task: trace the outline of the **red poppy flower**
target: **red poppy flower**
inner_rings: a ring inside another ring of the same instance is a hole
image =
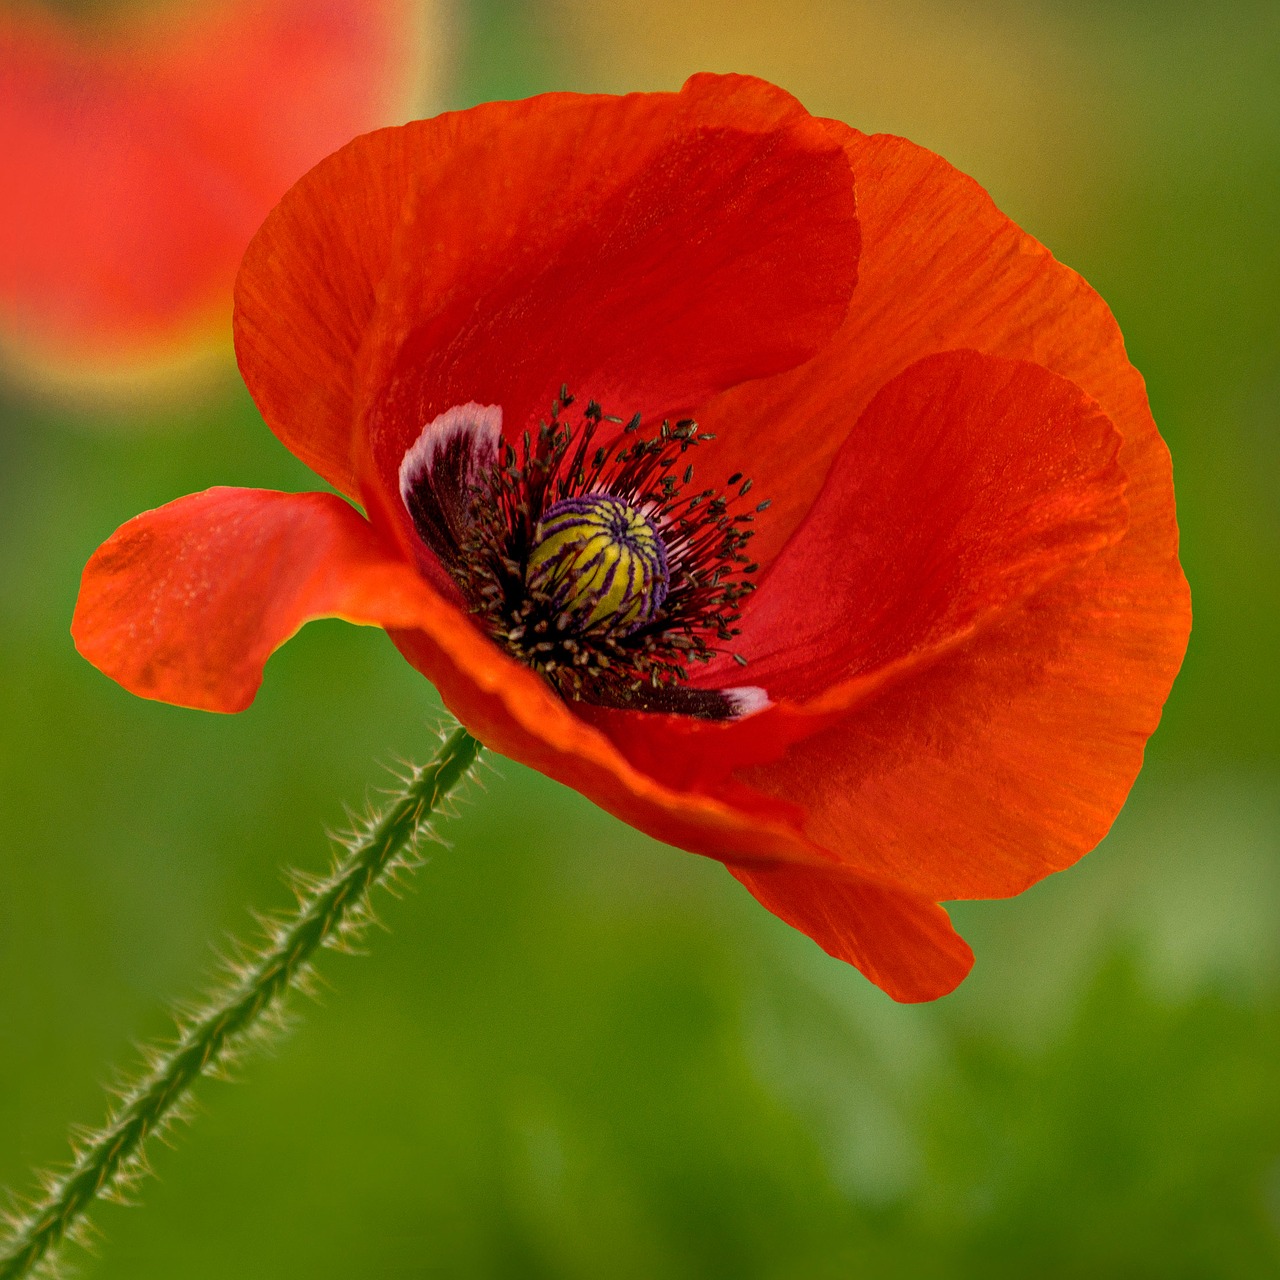
[[[134,376],[223,347],[236,268],[253,232],[297,175],[357,132],[389,122],[409,105],[422,64],[412,0],[223,0],[155,14],[143,9],[112,29],[95,33],[33,5],[6,6],[0,17],[0,189],[0,341],[27,365],[64,380]]]
[[[241,370],[269,425],[286,445],[368,515],[334,495],[210,489],[129,521],[89,561],[72,631],[83,655],[135,693],[230,712],[252,701],[267,655],[309,618],[332,615],[381,627],[483,742],[560,780],[654,837],[721,860],[762,903],[901,1000],[931,999],[953,988],[973,962],[938,901],[1014,894],[1093,847],[1121,807],[1186,645],[1190,604],[1178,561],[1169,459],[1109,311],[1088,286],[998,212],[977,185],[919,146],[812,118],[783,91],[749,78],[695,76],[679,94],[544,98],[478,108],[358,139],[308,173],[272,214],[250,247],[237,283],[235,331]]]

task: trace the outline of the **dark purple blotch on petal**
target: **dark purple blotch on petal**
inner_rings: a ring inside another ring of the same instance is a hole
[[[404,457],[398,474],[401,496],[420,537],[450,572],[457,567],[473,521],[472,513],[476,491],[496,465],[501,437],[502,407],[469,403],[453,407],[430,422]]]

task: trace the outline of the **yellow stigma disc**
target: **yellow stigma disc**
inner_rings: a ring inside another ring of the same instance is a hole
[[[628,634],[652,619],[666,597],[670,582],[665,547],[656,525],[641,511],[610,495],[586,495],[564,500],[547,509],[538,527],[525,578],[529,588],[544,597],[575,631],[585,632],[596,629],[619,630]]]

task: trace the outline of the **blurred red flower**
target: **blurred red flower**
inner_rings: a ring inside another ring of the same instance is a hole
[[[382,627],[483,742],[564,782],[654,837],[721,860],[764,905],[901,1000],[932,999],[956,986],[973,960],[938,901],[1014,894],[1096,845],[1122,805],[1185,649],[1191,615],[1178,547],[1169,459],[1109,311],[1088,286],[998,212],[980,187],[919,146],[810,117],[784,92],[752,78],[697,76],[678,95],[554,96],[478,108],[357,139],[306,176],[270,216],[249,249],[237,284],[235,330],[241,370],[269,425],[290,449],[369,514],[332,495],[213,489],[135,518],[109,539],[87,565],[72,632],[83,655],[134,693],[229,712],[252,701],[268,654],[309,618],[332,615]]]
[[[225,348],[235,270],[252,234],[295,177],[354,134],[406,115],[423,66],[415,0],[222,0],[213,4],[135,10],[112,28],[91,30],[40,7],[21,3],[0,12],[0,242],[0,345],[31,374],[73,383],[126,382]]]

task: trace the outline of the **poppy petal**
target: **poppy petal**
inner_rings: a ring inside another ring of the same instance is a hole
[[[596,101],[562,97],[506,108],[488,129],[481,113],[471,113],[472,134],[458,137],[448,164],[425,174],[413,194],[379,312],[378,343],[367,378],[374,403],[370,443],[380,476],[393,469],[408,442],[403,428],[469,398],[503,404],[511,439],[548,409],[562,383],[627,418],[638,412],[648,422],[692,408],[728,386],[794,366],[811,356],[844,319],[854,282],[858,241],[852,184],[843,150],[793,98],[770,84],[745,77],[698,75],[677,95],[639,95]],[[457,254],[451,225],[464,226],[485,253]]]
[[[894,879],[933,899],[1008,895],[1077,860],[1104,836],[1129,791],[1186,647],[1191,622],[1189,592],[1177,558],[1177,530],[1169,455],[1150,415],[1142,379],[1128,362],[1115,320],[1093,290],[999,212],[978,185],[932,154],[898,138],[865,136],[833,122],[832,133],[845,138],[859,187],[863,250],[856,303],[835,341],[805,368],[725,395],[700,419],[715,430],[724,422],[742,429],[732,440],[724,432],[712,448],[769,451],[775,506],[751,548],[766,564],[804,517],[861,408],[903,367],[937,350],[965,346],[1042,365],[1078,384],[1119,431],[1129,527],[1117,542],[929,669],[889,683],[836,726],[739,775],[739,780],[806,805],[811,837],[872,877]]]
[[[768,520],[761,523],[751,551],[763,564],[772,560],[812,504],[840,447],[875,394],[893,377],[926,355],[962,348],[1038,364],[1075,383],[1100,406],[1122,436],[1121,465],[1129,477],[1132,532],[1165,560],[1170,582],[1178,577],[1172,479],[1168,453],[1151,417],[1142,378],[1126,357],[1121,333],[1107,305],[1086,282],[1000,211],[979,184],[927,149],[891,135],[864,135],[835,120],[826,122],[833,136],[843,140],[855,177],[862,248],[855,302],[837,336],[806,366],[727,392],[700,412],[699,421],[718,436],[699,459],[699,468],[743,470],[756,478],[757,491],[773,500]]]
[[[306,621],[327,615],[376,626],[414,621],[422,610],[421,580],[354,509],[336,495],[216,488],[181,499],[128,521],[93,554],[85,569],[71,630],[79,650],[91,663],[135,694],[200,709],[229,712],[247,708],[256,693],[267,657]]]
[[[1154,730],[1187,639],[1188,615],[1182,601],[1152,591],[1159,578],[1138,567],[1127,573],[1104,553],[1045,588],[936,661],[886,685],[853,708],[837,725],[792,746],[781,759],[739,772],[740,780],[769,793],[784,794],[807,809],[807,834],[864,874],[895,881],[936,899],[1007,896],[1074,862],[1106,835],[1141,765],[1145,742]]]
[[[748,673],[775,698],[795,702],[820,696],[833,685],[945,644],[974,629],[985,614],[1024,600],[1047,582],[1117,541],[1127,528],[1126,479],[1116,460],[1120,438],[1108,419],[1074,384],[1036,365],[959,351],[922,359],[882,388],[851,431],[810,511],[766,575],[744,614],[735,651],[749,660]],[[742,670],[723,661],[707,678],[741,679]]]
[[[972,951],[952,926],[944,908],[927,899],[851,877],[792,867],[758,868],[729,867],[732,874],[771,912],[818,943],[827,953],[852,965],[899,1003],[935,1000],[953,990],[967,975],[973,964]]]
[[[742,767],[776,759],[787,745],[814,732],[888,681],[921,668],[1060,575],[1116,541],[1126,531],[1125,478],[1115,461],[1120,438],[1108,420],[1075,385],[1037,366],[961,351],[923,359],[890,382],[870,404],[835,461],[819,498],[748,602],[733,649],[747,669],[725,653],[696,677],[709,688],[747,678],[759,682],[774,705],[773,711],[724,727],[666,717],[593,717],[629,758],[674,785],[705,785]]]
[[[843,320],[855,278],[858,238],[849,163],[839,142],[783,91],[750,78],[697,76],[678,94],[641,94],[618,98],[554,94],[516,103],[496,103],[362,138],[312,171],[269,218],[247,254],[237,289],[237,348],[245,378],[269,424],[292,450],[343,490],[354,494],[353,415],[366,408],[376,463],[361,494],[375,521],[384,515],[407,529],[393,483],[402,457],[427,421],[468,401],[502,406],[507,433],[518,436],[533,413],[546,413],[562,381],[616,413],[656,415],[693,405],[734,382],[792,366],[813,354]]]
[[[501,407],[466,404],[447,411],[428,423],[401,462],[398,478],[400,496],[423,543],[450,572],[456,570],[465,541],[473,526],[471,507],[472,495],[491,470],[498,465],[502,418]]]
[[[32,6],[5,7],[0,22],[0,189],[0,336],[25,359],[67,379],[159,371],[160,363],[222,345],[237,262],[259,221],[299,173],[356,131],[387,119],[406,106],[419,66],[415,7],[405,0],[237,0],[231,3],[133,17],[96,33]]]

